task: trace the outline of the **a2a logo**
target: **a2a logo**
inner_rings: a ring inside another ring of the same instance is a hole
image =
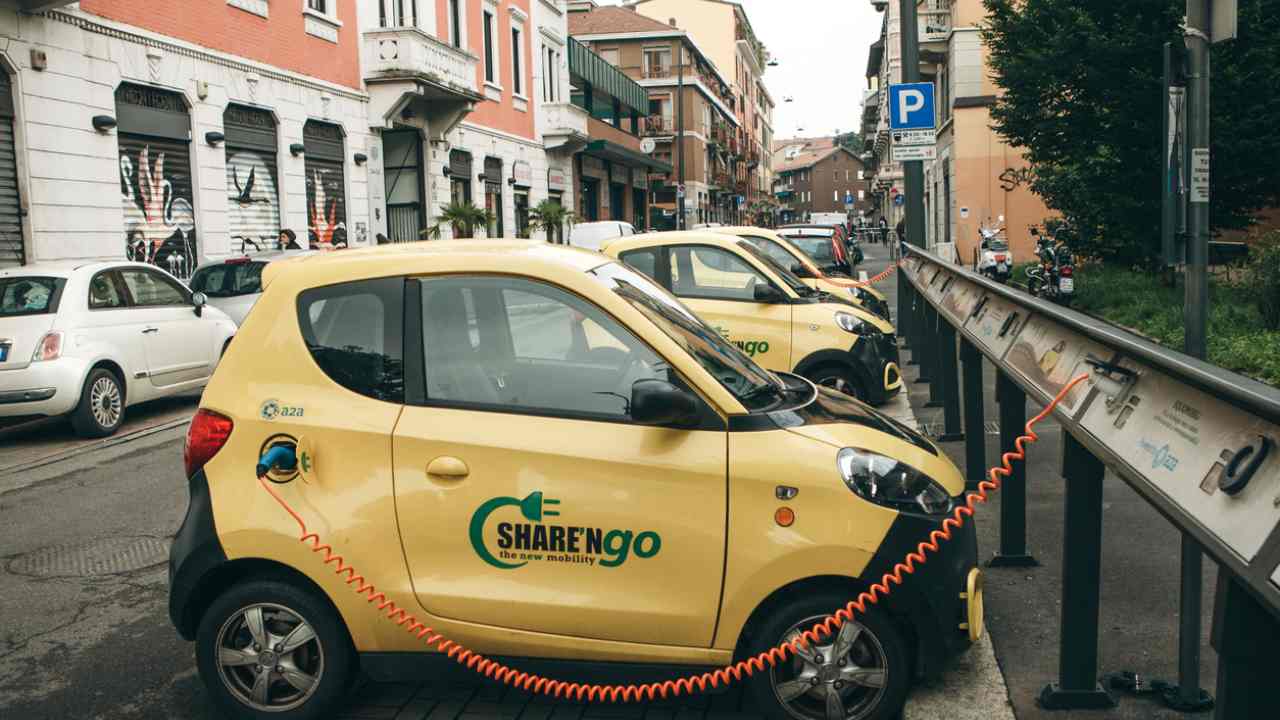
[[[654,531],[609,530],[593,527],[546,524],[544,518],[559,517],[560,500],[545,499],[542,492],[536,491],[523,498],[501,497],[490,499],[477,508],[470,521],[469,538],[475,552],[487,564],[503,570],[514,570],[533,562],[565,563],[614,568],[622,565],[632,556],[642,559],[652,558],[660,552],[662,544],[660,536]],[[519,508],[515,521],[501,519],[494,528],[494,537],[487,537],[485,530],[490,518],[506,508]]]
[[[735,340],[731,338],[729,332],[724,328],[717,326],[715,329],[721,336],[724,339],[737,347],[749,356],[754,358],[758,355],[763,355],[769,352],[770,346],[768,342],[763,340]]]
[[[1171,453],[1168,443],[1161,446],[1156,446],[1155,443],[1145,439],[1140,439],[1138,443],[1139,449],[1152,456],[1152,469],[1164,469],[1171,472],[1175,470],[1179,463],[1179,459]]]

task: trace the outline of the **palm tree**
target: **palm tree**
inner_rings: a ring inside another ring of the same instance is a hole
[[[441,206],[441,211],[436,224],[425,230],[420,234],[427,239],[440,239],[442,232],[442,227],[447,224],[453,226],[453,238],[473,238],[477,227],[486,228],[495,220],[492,212],[486,208],[482,208],[470,203],[454,203]]]
[[[576,215],[559,203],[548,199],[543,201],[529,210],[529,227],[531,232],[540,231],[546,231],[549,242],[559,243],[563,241],[563,230],[566,223],[571,227],[578,219]]]

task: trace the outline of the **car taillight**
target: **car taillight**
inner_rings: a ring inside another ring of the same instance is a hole
[[[240,257],[236,258],[231,258],[226,260],[224,264],[231,265],[236,265],[247,264],[251,262],[251,259],[248,257]]]
[[[1067,265],[1060,268],[1060,275],[1063,277],[1072,277],[1074,273],[1073,266]]]
[[[36,347],[32,360],[34,362],[55,360],[61,356],[61,349],[63,338],[63,333],[55,331],[45,334]]]
[[[997,254],[995,257],[996,262],[1001,263],[1006,262],[1007,255],[1003,254]]]
[[[206,409],[199,409],[193,419],[189,427],[184,450],[184,462],[187,476],[191,477],[219,452],[228,440],[235,424],[230,418]]]

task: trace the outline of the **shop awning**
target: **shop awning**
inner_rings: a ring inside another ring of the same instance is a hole
[[[633,167],[645,167],[660,173],[670,173],[674,169],[672,165],[606,140],[593,140],[583,149],[582,153],[595,157]]]

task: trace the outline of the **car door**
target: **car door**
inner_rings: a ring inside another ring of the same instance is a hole
[[[514,277],[452,276],[423,280],[408,291],[406,327],[420,336],[406,339],[410,389],[417,365],[423,396],[409,401],[395,430],[393,441],[396,505],[406,559],[421,606],[435,616],[469,623],[564,636],[675,646],[708,647],[712,640],[720,597],[726,538],[727,437],[723,429],[693,430],[638,426],[628,420],[629,389],[637,379],[676,379],[667,363],[597,306],[554,286]]]
[[[140,332],[147,359],[147,373],[153,388],[169,390],[195,384],[208,378],[215,367],[217,355],[214,338],[214,324],[196,315],[186,288],[171,278],[148,268],[132,266],[118,269],[137,317],[143,324]]]
[[[771,370],[790,371],[792,367],[792,309],[789,302],[766,303],[755,300],[755,287],[761,285],[773,286],[783,298],[788,297],[769,278],[739,255],[717,246],[691,244],[668,246],[661,270],[665,277],[660,280],[700,317],[762,366]]]
[[[142,331],[146,325],[145,310],[129,306],[127,290],[117,270],[104,270],[94,274],[88,283],[87,314],[79,316],[73,337],[73,344],[93,356],[107,358],[119,363],[126,374],[127,401],[131,404],[153,397],[156,391],[148,383],[138,382],[135,378],[145,377],[148,367]]]

